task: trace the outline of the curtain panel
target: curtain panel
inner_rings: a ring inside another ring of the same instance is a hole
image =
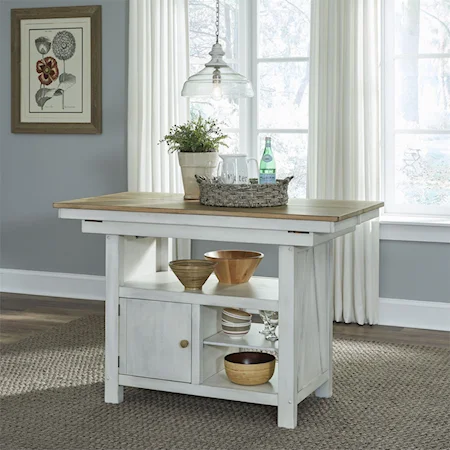
[[[182,191],[181,175],[175,155],[168,155],[166,145],[157,145],[159,140],[167,133],[172,125],[187,121],[189,113],[189,105],[186,98],[181,97],[181,90],[184,82],[187,78],[189,61],[187,0],[130,0],[129,13],[129,68],[128,83],[129,87],[128,122],[128,190],[137,191],[166,192],[173,193]]]
[[[312,0],[310,76],[310,118],[308,160],[308,198],[345,200],[378,200],[380,193],[379,64],[379,9],[378,0]],[[378,323],[379,283],[379,227],[377,219],[357,227],[357,231],[335,240],[334,283],[334,306],[335,320],[339,322]]]
[[[189,115],[189,104],[186,98],[181,97],[182,86],[189,72],[188,11],[188,0],[129,0],[129,59],[128,82],[128,191],[179,193],[183,193],[181,173],[176,155],[168,155],[166,144],[158,145],[159,140],[167,134],[171,126],[187,122]],[[186,240],[174,240],[173,248],[165,241],[167,259],[185,257],[190,257],[190,242]]]

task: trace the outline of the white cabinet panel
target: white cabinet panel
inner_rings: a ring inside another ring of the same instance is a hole
[[[166,302],[120,298],[121,307],[120,316],[120,361],[119,372],[123,374],[191,383],[191,305]],[[183,340],[190,343],[184,348],[180,345]]]

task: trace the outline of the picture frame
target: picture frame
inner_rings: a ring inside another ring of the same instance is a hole
[[[11,9],[11,133],[80,134],[100,134],[102,130],[102,25],[100,5],[86,6]]]

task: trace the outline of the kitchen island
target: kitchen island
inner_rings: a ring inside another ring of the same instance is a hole
[[[381,202],[292,199],[287,206],[267,208],[217,208],[200,205],[198,201],[184,201],[182,195],[129,192],[55,203],[60,218],[81,220],[83,232],[106,235],[106,282],[105,401],[110,404],[123,402],[123,386],[127,386],[277,406],[279,427],[296,428],[298,403],[314,392],[318,397],[330,397],[332,393],[332,312],[333,239],[353,231],[360,223],[378,218]],[[167,238],[210,240],[226,242],[253,243],[277,245],[279,250],[278,278],[253,276],[248,283],[233,285],[220,284],[213,274],[200,291],[187,291],[167,267],[168,253]],[[223,356],[240,349],[268,350],[278,353],[278,361],[274,376],[269,382],[258,386],[242,386],[231,383],[224,373]],[[248,335],[238,338],[231,338],[221,332],[221,311],[223,307],[279,311],[279,342],[268,342],[259,332],[260,326],[254,323]]]

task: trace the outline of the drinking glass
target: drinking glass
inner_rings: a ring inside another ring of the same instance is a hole
[[[275,332],[279,322],[279,316],[277,311],[269,311],[265,310],[265,315],[269,325],[269,334],[264,338],[267,340],[274,342],[278,340],[278,337]]]
[[[269,335],[270,333],[270,327],[269,322],[267,318],[264,310],[259,310],[259,315],[262,320],[264,324],[264,329],[259,332],[259,333],[264,335],[265,336]]]

